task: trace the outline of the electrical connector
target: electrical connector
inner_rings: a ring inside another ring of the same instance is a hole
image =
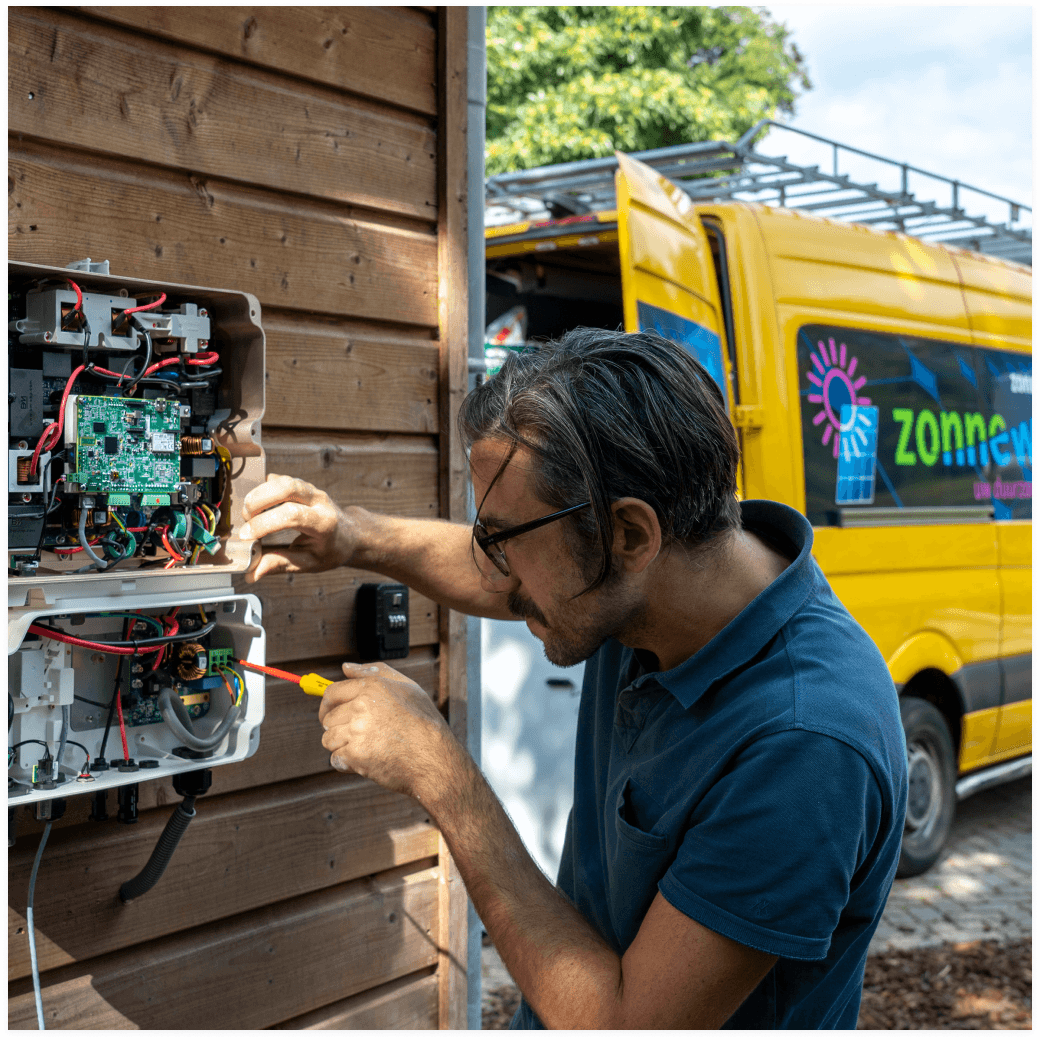
[[[234,661],[234,653],[233,649],[211,648],[208,652],[208,665],[207,676],[219,676],[221,669],[229,669]]]

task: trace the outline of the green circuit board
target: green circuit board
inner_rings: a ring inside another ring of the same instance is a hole
[[[79,396],[68,403],[75,408],[75,471],[69,474],[68,482],[78,484],[83,493],[118,493],[143,492],[162,497],[171,495],[180,481],[180,454],[181,420],[178,402],[165,399],[132,399],[96,396]],[[166,499],[148,504],[169,504]]]

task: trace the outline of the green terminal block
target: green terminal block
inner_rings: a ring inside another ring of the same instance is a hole
[[[172,503],[170,495],[155,494],[142,494],[142,507],[161,506],[168,506]]]
[[[108,495],[108,504],[109,508],[118,507],[130,507],[132,503],[131,495],[119,493],[112,493]]]
[[[211,648],[208,653],[208,667],[207,676],[218,676],[220,668],[230,668],[234,661],[234,651],[231,649]]]
[[[198,525],[193,527],[191,538],[205,550],[209,554],[215,554],[219,548],[220,544],[220,539],[202,528]]]

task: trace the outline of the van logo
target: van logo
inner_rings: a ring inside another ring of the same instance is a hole
[[[864,375],[854,379],[858,360],[855,356],[849,358],[847,346],[843,341],[838,347],[834,338],[830,338],[827,345],[821,340],[810,355],[815,371],[807,371],[807,377],[821,392],[808,394],[808,402],[824,406],[812,419],[814,427],[826,423],[821,439],[822,445],[832,444],[833,457],[838,459],[842,428],[841,414],[844,406],[871,406],[870,398],[858,396],[858,391],[868,381]]]

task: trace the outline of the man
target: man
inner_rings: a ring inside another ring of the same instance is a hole
[[[653,333],[626,334],[584,329],[507,362],[500,373],[466,398],[461,415],[479,514],[475,527],[376,516],[356,507],[339,511],[322,491],[275,475],[244,500],[245,539],[293,528],[300,534],[290,548],[267,550],[251,576],[351,565],[383,573],[452,608],[479,616],[524,619],[555,664],[587,662],[578,725],[574,803],[556,888],[539,872],[482,775],[421,689],[386,665],[343,665],[347,679],[328,688],[320,712],[332,764],[419,799],[441,828],[481,919],[525,998],[513,1026],[561,1028],[855,1028],[868,943],[879,921],[895,873],[906,801],[905,748],[894,687],[878,650],[836,599],[811,556],[812,529],[801,515],[778,503],[735,500],[737,444],[717,386],[688,352]]]

